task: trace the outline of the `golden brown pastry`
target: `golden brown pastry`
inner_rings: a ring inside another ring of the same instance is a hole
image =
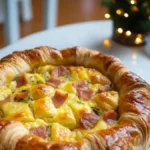
[[[0,64],[0,150],[133,150],[147,150],[149,146],[149,139],[150,131],[149,127],[150,121],[150,87],[145,81],[130,71],[123,65],[119,59],[108,55],[102,54],[97,51],[78,47],[70,48],[59,51],[50,47],[37,47],[37,48],[20,52],[15,52],[1,59]]]

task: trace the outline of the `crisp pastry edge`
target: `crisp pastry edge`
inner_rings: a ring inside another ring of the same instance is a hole
[[[49,150],[58,148],[69,149],[79,149],[96,150],[115,149],[119,148],[123,150],[134,149],[140,149],[147,150],[149,146],[149,136],[150,128],[149,130],[150,114],[150,88],[148,84],[142,79],[133,73],[129,71],[127,67],[124,66],[118,58],[111,56],[99,53],[98,51],[90,50],[85,48],[77,47],[70,48],[59,51],[53,48],[48,47],[38,47],[34,49],[20,52],[15,52],[1,59],[0,64],[0,75],[1,73],[0,86],[14,79],[18,75],[24,72],[31,71],[35,67],[39,65],[51,64],[56,65],[82,65],[86,67],[91,67],[96,69],[103,73],[106,76],[111,79],[111,80],[118,90],[120,95],[119,114],[120,114],[119,125],[116,127],[106,130],[99,131],[88,136],[81,141],[76,143],[66,142],[67,143],[62,142],[58,143],[54,142],[45,142],[40,138],[26,132],[26,131],[21,134],[20,135],[16,133],[15,137],[19,137],[17,141],[10,140],[11,143],[8,147],[4,145],[2,149],[6,149],[25,150],[25,149],[32,150],[32,149],[36,150],[47,149]],[[12,124],[17,124],[14,122],[8,121],[4,119],[0,119],[0,138],[4,130],[8,128]],[[23,126],[19,125],[21,128],[25,128]],[[7,132],[9,136],[9,131],[7,131]]]

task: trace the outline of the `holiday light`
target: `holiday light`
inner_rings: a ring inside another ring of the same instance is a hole
[[[108,13],[107,13],[104,15],[106,19],[109,19],[110,18],[110,14]]]
[[[122,44],[129,45],[140,45],[145,44],[145,36],[149,31],[150,33],[150,0],[141,0],[143,1],[137,0],[128,0],[124,1],[118,0],[109,0],[111,1],[102,0],[103,4],[107,6],[108,8],[108,12],[110,13],[106,13],[105,16],[106,19],[112,18],[113,26],[113,37],[112,35],[113,40],[114,40]],[[102,42],[104,42],[104,45],[108,45],[108,41],[107,40]]]
[[[125,35],[127,36],[131,36],[132,32],[131,34],[131,31],[127,30],[129,31],[126,31]]]
[[[122,13],[123,12],[119,9],[117,9],[116,12],[116,14],[121,15]]]
[[[105,39],[103,43],[104,45],[104,46],[108,48],[112,46],[111,42],[109,41],[111,40],[106,39],[106,41]]]
[[[136,37],[135,41],[136,42],[134,43],[138,45],[143,43],[143,39],[139,37]]]
[[[132,11],[136,12],[139,11],[138,7],[137,6],[133,6],[131,7]]]
[[[123,29],[122,28],[118,28],[117,31],[120,35],[121,34],[123,33]]]
[[[130,2],[133,6],[135,4],[135,0],[131,0]]]
[[[137,37],[142,38],[143,38],[143,35],[141,34],[137,34]]]
[[[124,17],[128,18],[129,16],[129,14],[128,13],[124,13]]]

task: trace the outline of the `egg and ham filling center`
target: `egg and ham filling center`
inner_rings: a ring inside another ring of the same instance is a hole
[[[2,87],[0,87],[0,117],[10,120],[14,120],[19,121],[28,129],[31,134],[34,134],[42,138],[47,141],[78,141],[82,139],[89,134],[97,131],[110,128],[117,125],[118,115],[115,110],[117,109],[119,96],[117,91],[115,91],[112,85],[110,80],[95,69],[87,68],[80,66],[60,66],[46,65],[36,68],[33,72],[20,74],[16,79]]]

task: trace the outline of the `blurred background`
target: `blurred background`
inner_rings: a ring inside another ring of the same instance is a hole
[[[20,38],[27,36],[36,32],[37,32],[41,31],[45,29],[44,24],[44,18],[46,14],[46,9],[45,2],[52,1],[50,0],[0,0],[0,48],[4,47],[8,44],[13,43],[13,42],[8,41],[8,36],[12,36],[14,39],[18,31],[15,32],[16,28],[19,28],[19,34]],[[61,26],[63,25],[75,23],[82,22],[97,20],[101,20],[105,19],[104,14],[108,11],[106,7],[102,6],[100,0],[58,0],[57,3],[56,10],[57,26]],[[15,23],[11,23],[17,18],[11,16],[14,12],[15,15],[17,13],[15,8],[16,6],[18,10],[19,14],[19,23],[18,27],[16,27]],[[12,31],[11,35],[9,35],[8,30],[11,30],[8,28],[13,28]],[[9,7],[12,6],[15,5],[13,9]],[[14,19],[12,21],[10,17],[10,16]],[[16,5],[15,3],[17,3],[17,6]],[[55,1],[57,0],[52,0]]]

